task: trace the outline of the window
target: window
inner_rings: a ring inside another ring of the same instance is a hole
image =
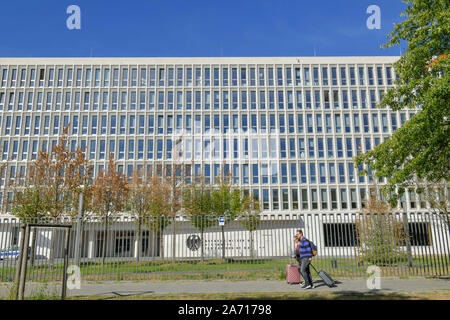
[[[274,84],[274,69],[272,68],[268,68],[267,73],[268,71],[268,84],[269,86],[273,86]]]
[[[370,86],[374,85],[374,78],[373,71],[373,67],[368,67],[368,71],[369,85],[372,85]]]
[[[318,156],[319,158],[323,158],[324,156],[324,147],[323,138],[317,138],[317,144]]]
[[[332,158],[333,156],[333,145],[332,138],[327,138],[327,154],[328,158]]]
[[[298,142],[299,144],[299,156],[300,158],[304,158],[305,156],[305,143],[304,138],[299,138]]]
[[[295,189],[291,189],[291,193],[292,209],[295,210],[299,209],[298,189],[294,188]]]
[[[7,79],[8,69],[4,68],[2,71],[1,85],[2,87],[6,87],[7,83]]]
[[[147,158],[149,159],[153,159],[153,139],[148,139],[147,144]]]
[[[308,210],[308,190],[306,189],[301,189],[301,197],[302,205],[302,209],[307,210]]]
[[[336,133],[341,133],[341,116],[339,114],[335,114],[335,129]]]
[[[386,67],[386,73],[387,85],[392,85],[392,68],[390,67]]]
[[[324,245],[326,247],[353,247],[358,245],[357,229],[355,223],[323,223]]]
[[[430,224],[427,222],[409,222],[408,225],[409,231],[411,238],[411,245],[414,246],[430,246],[431,244],[430,229]]]
[[[318,86],[319,84],[319,68],[315,67],[313,69],[313,84],[314,86]]]
[[[329,177],[330,183],[336,183],[335,166],[335,164],[333,163],[329,163]]]
[[[373,126],[373,131],[374,133],[378,133],[379,131],[378,115],[376,114],[372,114]]]
[[[347,209],[347,190],[345,189],[340,189],[341,201],[341,205],[342,209]]]
[[[168,71],[168,86],[173,86],[174,84],[174,70],[173,68],[169,68]]]
[[[315,157],[314,142],[314,138],[308,138],[308,156],[309,158],[313,158]]]
[[[269,189],[264,189],[262,190],[263,196],[263,210],[269,210],[270,206],[269,208]]]
[[[326,173],[325,164],[323,163],[319,163],[319,183],[326,183]]]
[[[351,187],[350,192],[351,208],[353,209],[357,209],[357,200],[356,189],[352,188]]]
[[[289,196],[288,189],[283,189],[281,190],[282,194],[282,205],[283,205],[282,209],[284,210],[288,210],[289,208]]]
[[[281,68],[277,68],[277,85],[279,86],[283,86],[283,69]]]
[[[279,210],[279,202],[278,189],[273,189],[272,192],[272,209],[275,210]]]
[[[298,86],[301,84],[301,75],[300,68],[295,68],[295,85]]]
[[[338,163],[339,177],[339,182],[341,183],[345,183],[345,176],[344,163]]]
[[[311,189],[311,205],[312,205],[311,209],[314,210],[318,209],[318,200],[317,189]]]
[[[309,86],[310,84],[310,69],[307,67],[305,67],[304,70],[304,82],[306,86]]]
[[[328,208],[327,203],[328,205],[327,193],[327,189],[320,189],[321,205],[321,209],[326,209]]]
[[[241,78],[241,85],[243,86],[247,85],[247,73],[246,68],[241,68],[241,74],[240,72]]]
[[[382,67],[377,67],[377,71],[378,85],[383,85],[383,78],[382,71]]]
[[[297,105],[297,109],[302,109],[302,91],[296,91],[296,97]]]
[[[365,86],[365,80],[364,67],[360,67],[358,68],[359,74],[359,85],[363,86],[364,84]]]
[[[351,67],[349,68],[350,74],[350,85],[354,86],[355,84],[356,86],[356,78],[355,71],[355,67]]]
[[[337,196],[336,189],[332,188],[330,189],[331,201],[331,209],[337,209],[338,207]]]

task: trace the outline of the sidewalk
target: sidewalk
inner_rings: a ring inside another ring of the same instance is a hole
[[[299,285],[290,285],[283,281],[271,281],[267,280],[255,281],[220,281],[216,280],[212,281],[181,281],[153,281],[87,282],[81,282],[81,289],[67,290],[67,296],[89,296],[94,295],[99,296],[104,295],[108,296],[141,295],[154,295],[192,293],[234,293],[255,292],[259,293],[268,292],[296,292],[303,291]],[[450,280],[446,279],[429,279],[420,278],[416,279],[381,279],[381,289],[376,291],[383,293],[400,293],[450,291]],[[337,281],[337,286],[332,288],[327,287],[322,281],[316,279],[314,282],[316,288],[308,291],[333,291],[342,293],[349,292],[357,292],[361,293],[374,291],[367,288],[367,284],[365,279],[353,280],[343,280]],[[61,283],[48,284],[46,291],[59,295],[61,291]],[[27,283],[26,290],[26,296],[30,295],[43,285],[41,284],[31,283]],[[0,284],[0,297],[7,297],[9,292],[10,285]]]

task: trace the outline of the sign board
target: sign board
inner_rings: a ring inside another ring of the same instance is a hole
[[[219,217],[219,226],[224,226],[225,225],[225,221],[224,217]]]

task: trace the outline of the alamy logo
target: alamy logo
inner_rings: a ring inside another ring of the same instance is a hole
[[[380,268],[374,265],[372,265],[367,268],[366,273],[368,273],[369,277],[366,282],[367,288],[371,290],[377,290],[381,289],[381,273]]]
[[[367,14],[371,14],[368,18],[366,22],[366,25],[369,30],[377,29],[381,29],[381,11],[379,6],[375,5],[371,5],[367,8],[366,12]]]
[[[80,268],[76,265],[71,265],[68,267],[67,274],[69,275],[67,279],[67,288],[71,290],[77,289],[81,289],[81,275]]]
[[[66,19],[66,25],[69,30],[73,30],[75,29],[80,30],[81,28],[81,10],[79,6],[75,5],[71,5],[67,8],[66,13],[71,15]]]

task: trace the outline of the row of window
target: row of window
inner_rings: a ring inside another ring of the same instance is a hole
[[[399,116],[401,126],[407,119],[405,113],[393,113],[351,114],[286,114],[253,114],[223,114],[221,118],[220,114],[202,114],[177,114],[173,115],[155,114],[146,115],[142,114],[103,115],[91,114],[74,115],[26,114],[8,115],[0,116],[0,133],[6,136],[11,135],[40,135],[59,134],[61,127],[70,126],[69,133],[74,135],[79,134],[85,135],[122,134],[215,134],[240,133],[261,134],[261,133],[298,134],[322,134],[363,133],[389,133],[389,128],[394,132],[397,128],[397,117]],[[409,118],[415,115],[411,112]]]
[[[134,68],[122,67],[93,67],[80,67],[76,68],[68,67],[49,67],[45,68],[25,67],[0,67],[0,87],[32,87],[36,86],[57,87],[99,87],[120,86],[124,87],[149,86],[273,86],[297,86],[302,85],[309,86],[330,85],[335,86],[340,85],[344,86],[351,85],[393,85],[393,71],[391,66],[329,66],[278,67],[212,67],[139,67]]]
[[[118,110],[205,110],[254,110],[277,109],[281,110],[304,109],[346,109],[369,108],[374,109],[385,93],[384,89],[374,90],[338,90],[291,90],[229,91],[225,90],[219,91],[114,91],[93,91],[78,91],[72,92],[68,91],[46,92],[41,91],[35,92],[31,91],[25,92],[0,92],[0,110]]]
[[[182,161],[216,159],[307,159],[334,159],[351,158],[362,152],[372,150],[372,141],[374,147],[381,143],[381,138],[377,137],[369,138],[328,138],[317,137],[313,138],[257,138],[229,139],[225,138],[211,139],[207,138],[201,139],[189,139],[191,138],[173,140],[169,138],[163,139],[101,139],[79,140],[82,148],[88,147],[88,159],[105,159],[105,152],[115,154],[116,148],[116,142],[119,147],[118,159],[162,159],[167,160],[174,159]],[[30,142],[33,146],[33,159],[38,151],[38,140],[13,140],[3,139],[1,154],[3,160],[26,160]],[[41,140],[41,149],[47,150],[48,140]],[[76,148],[77,140],[71,140],[72,150]],[[55,145],[58,140],[52,139],[50,144]],[[105,150],[108,143],[109,149]]]
[[[260,187],[262,188],[245,189],[244,193],[249,194],[250,191],[260,202],[262,210],[319,210],[360,209],[364,207],[367,196],[367,189],[364,187],[355,188],[349,187],[336,187],[331,186],[322,188],[310,187],[268,188]],[[408,192],[409,204],[411,208],[426,208],[426,202],[423,196],[417,195],[413,192]],[[5,173],[1,174],[1,185],[3,186],[5,182]],[[133,166],[129,164],[128,169],[129,175],[133,171]],[[123,172],[124,166],[120,164],[118,170]],[[11,166],[11,171],[15,173],[15,166]],[[185,180],[189,183],[193,178],[190,177]],[[212,182],[208,176],[206,183]],[[104,166],[100,165],[99,170],[104,169]],[[405,201],[405,194],[401,200]]]
[[[333,162],[321,163],[311,162],[307,163],[303,162],[280,163],[274,162],[262,162],[260,163],[240,164],[236,163],[232,164],[210,164],[206,163],[202,166],[199,164],[194,164],[195,174],[202,174],[205,178],[207,183],[215,183],[223,172],[227,172],[231,174],[233,183],[245,185],[252,184],[308,184],[322,184],[327,183],[331,184],[340,183],[366,183],[365,176],[358,176],[357,171],[362,168],[355,169],[353,162]],[[143,159],[144,153],[143,144],[138,144],[136,150],[130,148],[126,154],[124,144],[119,141],[117,159],[122,160],[126,155],[133,160],[135,151],[137,154],[137,159]],[[106,141],[100,140],[99,157],[97,160],[104,160],[108,158],[105,151],[106,147]],[[28,160],[28,142],[24,141],[22,151],[22,160]],[[37,155],[37,143],[33,140],[31,150],[31,159],[35,159]],[[96,146],[96,142],[94,141],[89,144],[94,149],[88,149],[87,153],[95,159]],[[11,170],[9,176],[12,180],[15,176],[15,166],[10,166]],[[371,173],[366,181],[373,182],[374,179]],[[115,142],[110,142],[110,147],[115,148]],[[144,150],[153,154],[153,150]],[[115,150],[110,152],[115,154]],[[100,170],[103,166],[99,165]],[[189,168],[186,172],[190,172]]]

